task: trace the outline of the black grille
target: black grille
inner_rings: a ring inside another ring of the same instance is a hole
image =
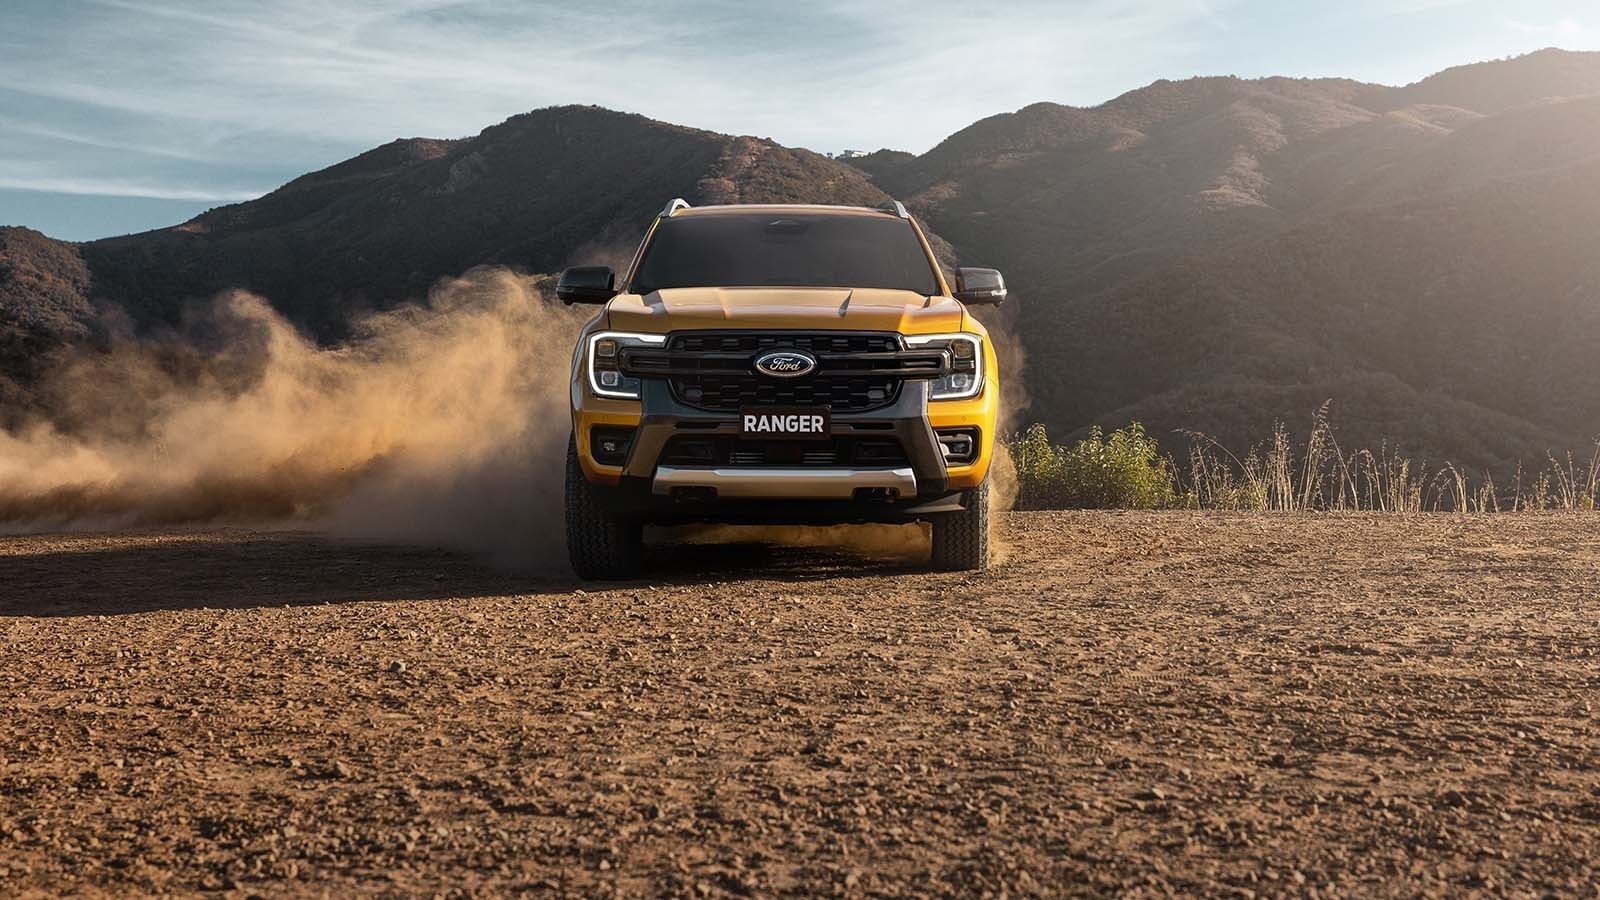
[[[880,370],[899,363],[862,357],[866,354],[905,354],[897,335],[872,333],[706,333],[674,334],[666,348],[669,353],[740,356],[737,362],[725,358],[706,364],[703,372],[681,372],[669,378],[674,395],[680,403],[707,411],[738,412],[742,407],[769,405],[828,406],[835,412],[863,412],[888,406],[897,401],[903,375]],[[783,349],[803,350],[819,356],[819,368],[814,374],[792,379],[781,379],[755,373],[749,365],[758,354]]]
[[[859,377],[818,375],[810,379],[779,382],[756,375],[735,375],[687,376],[673,380],[673,390],[679,402],[704,410],[735,413],[745,406],[777,405],[826,406],[837,412],[863,412],[891,405],[898,397],[899,381],[886,377]]]
[[[774,467],[847,466],[858,468],[890,468],[910,465],[904,450],[898,439],[890,437],[858,437],[842,436],[820,441],[767,441],[724,436],[701,436],[679,435],[669,441],[658,460],[664,465],[687,466]]]

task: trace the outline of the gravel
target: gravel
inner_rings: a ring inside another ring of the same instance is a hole
[[[309,534],[236,531],[0,537],[0,680],[8,706],[0,748],[0,894],[180,893],[379,895],[906,896],[1208,893],[1246,895],[1590,894],[1600,891],[1592,861],[1600,857],[1600,527],[1592,516],[1266,516],[1177,513],[1017,513],[1003,519],[1009,560],[986,574],[947,574],[824,548],[680,546],[657,551],[649,579],[610,586],[498,569],[473,557],[420,548],[363,546]]]

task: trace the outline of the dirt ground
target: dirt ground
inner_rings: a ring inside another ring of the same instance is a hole
[[[0,538],[0,699],[0,896],[223,891],[243,895],[1015,895],[1092,893],[1597,895],[1600,879],[1600,517],[1428,517],[1029,513],[1005,518],[1010,560],[984,575],[934,574],[821,549],[680,546],[658,553],[650,579],[602,588],[498,569],[469,556],[424,549],[364,546],[313,535],[242,531]]]

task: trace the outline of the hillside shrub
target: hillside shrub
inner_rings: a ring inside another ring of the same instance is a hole
[[[1036,424],[1010,445],[1018,476],[1018,505],[1024,508],[1131,509],[1153,509],[1172,505],[1177,496],[1170,464],[1161,454],[1158,445],[1137,422],[1106,435],[1097,425],[1088,436],[1070,447],[1052,445],[1044,426]]]

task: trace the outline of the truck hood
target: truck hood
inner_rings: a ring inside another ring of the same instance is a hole
[[[911,334],[962,331],[964,308],[952,298],[941,296],[928,297],[909,291],[874,289],[812,288],[676,288],[660,290],[646,295],[624,294],[613,299],[608,306],[608,328],[625,331],[660,333],[676,330],[738,328],[890,331]]]

